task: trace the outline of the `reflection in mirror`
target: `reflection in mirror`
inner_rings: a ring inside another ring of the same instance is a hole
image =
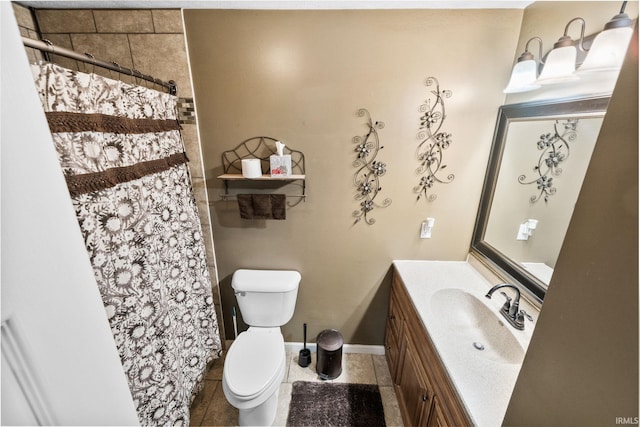
[[[609,98],[591,98],[560,102],[530,103],[507,105],[500,108],[497,126],[471,249],[488,263],[496,265],[508,275],[522,284],[537,299],[541,301],[551,278],[599,132]]]

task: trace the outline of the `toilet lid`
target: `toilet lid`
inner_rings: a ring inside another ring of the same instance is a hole
[[[279,329],[273,333],[269,332],[254,332],[248,331],[240,334],[231,346],[225,360],[224,375],[227,386],[234,395],[247,398],[259,393],[271,383],[277,375],[284,356],[284,341]]]

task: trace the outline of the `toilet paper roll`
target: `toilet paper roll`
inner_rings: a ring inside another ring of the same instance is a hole
[[[242,159],[242,173],[245,178],[257,178],[262,176],[261,163],[260,159]]]

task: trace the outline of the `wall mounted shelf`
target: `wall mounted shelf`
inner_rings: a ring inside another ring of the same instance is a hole
[[[260,177],[252,178],[247,178],[240,174],[224,174],[217,177],[217,178],[225,180],[244,180],[253,181],[251,180],[260,181],[284,181],[305,180],[307,175],[301,175],[297,174],[286,177],[273,177],[269,175],[265,174]]]
[[[286,204],[291,207],[306,199],[306,186],[305,163],[304,155],[301,151],[293,150],[285,146],[284,153],[291,155],[291,163],[292,175],[286,177],[272,176],[268,173],[270,168],[269,161],[270,156],[276,153],[275,138],[263,136],[259,136],[245,140],[233,149],[222,152],[223,173],[216,178],[224,180],[224,193],[220,196],[222,200],[228,200],[235,199],[237,194],[230,193],[230,183],[247,183],[242,188],[255,188],[264,190],[269,188],[268,183],[275,185],[289,183],[298,183],[301,189],[301,194],[286,194],[287,198],[299,199],[295,202]],[[247,178],[242,175],[242,159],[257,159],[261,161],[262,176],[254,178]]]

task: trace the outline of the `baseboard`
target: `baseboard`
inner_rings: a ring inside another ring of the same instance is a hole
[[[380,345],[370,345],[348,344],[343,344],[343,353],[357,353],[361,354],[384,355],[385,351],[384,346]],[[299,352],[299,350],[303,348],[304,344],[299,342],[286,342],[285,347],[286,351],[291,352]],[[306,347],[312,352],[317,352],[317,347],[315,343],[309,343]]]

